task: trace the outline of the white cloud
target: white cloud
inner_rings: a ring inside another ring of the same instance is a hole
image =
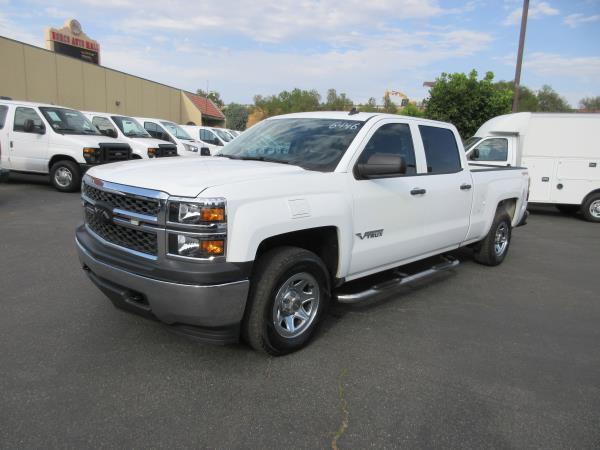
[[[42,36],[38,36],[24,30],[22,26],[19,26],[11,21],[1,10],[0,12],[0,36],[4,36],[30,44],[36,46],[43,47],[44,43]]]
[[[540,2],[538,3],[533,3],[530,7],[528,13],[528,19],[536,19],[540,18],[544,16],[553,16],[559,14],[559,10],[553,7],[547,2]],[[520,24],[522,13],[522,8],[516,8],[507,16],[502,24],[508,26]]]
[[[549,53],[537,52],[526,57],[524,61],[524,69],[530,70],[539,75],[547,77],[561,77],[583,81],[596,82],[600,77],[600,56],[572,57]]]
[[[586,23],[590,23],[600,21],[600,15],[587,16],[581,13],[572,14],[567,16],[564,21],[565,24],[572,28],[575,28],[580,25]]]

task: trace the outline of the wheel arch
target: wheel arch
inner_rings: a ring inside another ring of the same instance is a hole
[[[51,169],[54,164],[61,161],[67,160],[79,165],[79,164],[76,160],[76,159],[71,156],[62,154],[56,154],[58,155],[53,155],[48,164],[48,171],[50,172]]]

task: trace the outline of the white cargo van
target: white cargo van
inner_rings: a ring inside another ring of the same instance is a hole
[[[191,136],[195,139],[201,142],[203,147],[209,148],[211,155],[215,155],[224,145],[223,141],[219,139],[217,135],[213,132],[211,128],[202,126],[188,125],[181,125],[181,129],[182,128]]]
[[[180,126],[173,122],[165,120],[153,118],[147,118],[135,117],[136,120],[142,124],[144,128],[150,135],[156,139],[173,143],[177,146],[178,154],[185,157],[196,156],[210,156],[210,149],[201,142],[193,138],[184,130]]]
[[[586,220],[600,223],[600,114],[516,113],[496,117],[483,124],[471,139],[466,140],[465,147],[470,163],[500,166],[523,166],[529,169],[531,184],[529,202],[553,204],[563,212],[573,212],[580,210]]]
[[[177,156],[177,145],[153,138],[134,118],[115,114],[96,112],[90,112],[84,111],[83,113],[102,134],[119,139],[129,144],[132,150],[132,159],[144,159]]]
[[[71,192],[79,189],[83,173],[91,166],[107,163],[131,159],[131,148],[127,143],[101,134],[81,112],[71,109],[48,104],[4,100],[0,100],[0,108],[4,111],[5,119],[0,131],[1,166],[13,172],[41,174],[50,174],[52,184],[59,191]]]

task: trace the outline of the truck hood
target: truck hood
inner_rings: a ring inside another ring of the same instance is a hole
[[[151,160],[140,160],[102,165],[94,167],[87,172],[91,176],[106,181],[165,192],[171,196],[194,197],[198,196],[201,192],[210,187],[247,181],[255,179],[263,180],[267,178],[280,176],[307,173],[304,169],[296,166],[256,161],[248,161],[232,160],[221,157],[200,157],[198,158],[170,158]]]

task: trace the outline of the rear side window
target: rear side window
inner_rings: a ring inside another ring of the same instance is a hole
[[[508,140],[505,138],[492,138],[484,141],[475,147],[478,151],[470,153],[470,160],[479,161],[506,161],[508,158]]]
[[[458,148],[454,134],[451,130],[444,128],[423,125],[419,125],[419,127],[424,147],[427,164],[427,172],[431,174],[451,173],[461,171],[461,163]]]
[[[402,156],[406,163],[406,175],[412,175],[416,174],[416,162],[411,132],[408,124],[396,123],[391,123],[381,126],[371,137],[359,159],[359,163],[366,163],[371,156],[377,153],[382,154],[389,154]]]
[[[17,107],[15,111],[15,115],[13,129],[15,131],[25,132],[24,131],[25,120],[32,119],[34,124],[34,127],[38,129],[44,127],[41,119],[34,109],[30,108],[22,107]]]
[[[0,129],[3,129],[7,115],[8,107],[5,105],[0,105]]]

